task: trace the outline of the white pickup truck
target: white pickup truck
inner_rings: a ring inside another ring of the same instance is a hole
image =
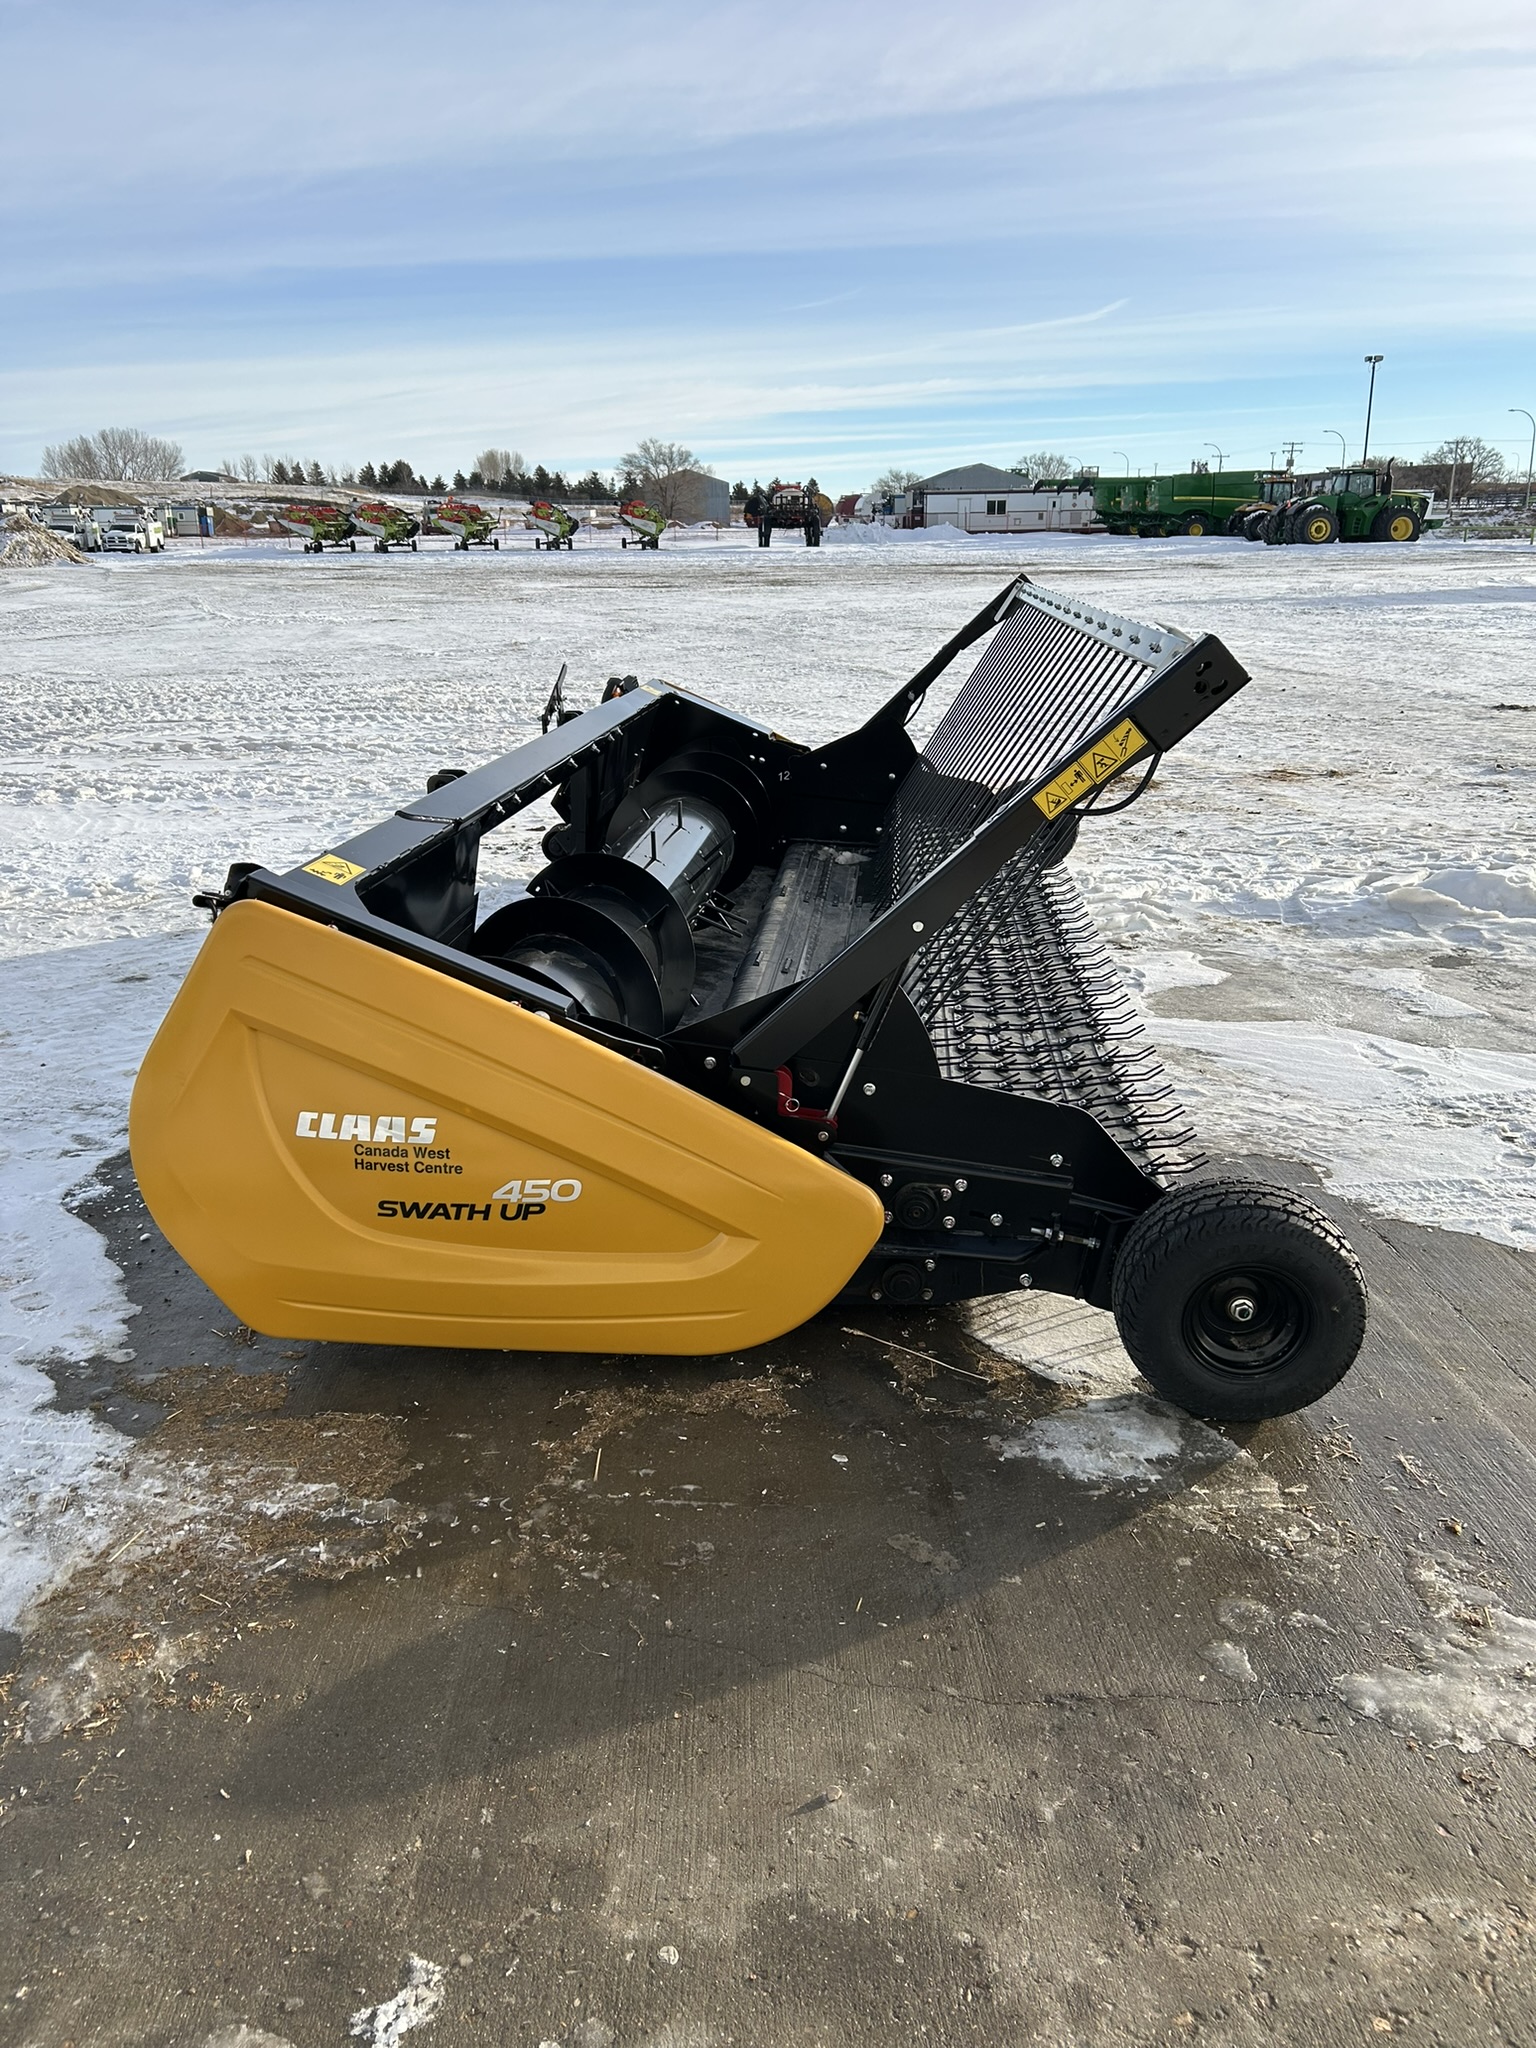
[[[83,508],[66,505],[37,507],[36,516],[47,529],[66,539],[83,552],[99,552],[103,545],[102,531],[96,519]]]
[[[101,532],[100,546],[106,551],[139,553],[163,551],[165,544],[164,528],[158,519],[145,514],[118,511],[111,514]]]

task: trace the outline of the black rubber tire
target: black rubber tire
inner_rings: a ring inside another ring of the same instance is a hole
[[[1370,537],[1373,542],[1401,544],[1418,540],[1422,529],[1422,522],[1417,512],[1409,507],[1389,505],[1381,509],[1372,522]],[[1393,531],[1393,526],[1408,522],[1409,531]]]
[[[1319,545],[1337,541],[1341,535],[1338,517],[1328,507],[1318,504],[1310,504],[1295,512],[1290,523],[1292,541],[1302,545]]]
[[[1191,537],[1205,537],[1217,532],[1218,522],[1215,515],[1202,512],[1193,512],[1186,515],[1176,526],[1174,532]]]
[[[1240,529],[1243,538],[1248,542],[1259,543],[1263,540],[1265,527],[1269,516],[1268,512],[1256,512],[1245,516]]]
[[[1161,1396],[1192,1414],[1220,1421],[1253,1421],[1294,1412],[1319,1400],[1349,1371],[1363,1340],[1368,1307],[1360,1266],[1346,1238],[1315,1206],[1288,1190],[1240,1179],[1208,1179],[1166,1193],[1135,1221],[1122,1244],[1114,1270],[1112,1304],[1122,1342],[1137,1368]],[[1245,1324],[1229,1316],[1227,1304],[1247,1302],[1255,1312]]]
[[[1283,508],[1278,508],[1266,517],[1260,529],[1259,537],[1265,545],[1280,545],[1287,544],[1291,538],[1288,517]]]

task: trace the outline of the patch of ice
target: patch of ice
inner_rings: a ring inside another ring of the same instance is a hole
[[[1107,1312],[1067,1297],[1022,1291],[978,1298],[963,1305],[958,1314],[968,1331],[993,1351],[1028,1370],[1032,1375],[1080,1392],[1098,1394],[1130,1392],[1144,1384],[1119,1340],[1113,1317]]]
[[[1256,1683],[1256,1674],[1247,1651],[1233,1641],[1222,1639],[1209,1644],[1204,1653],[1205,1660],[1218,1674],[1243,1683]]]
[[[293,2044],[284,2038],[242,2022],[234,2025],[218,2028],[204,2038],[199,2048],[293,2048]]]
[[[368,2048],[394,2048],[404,2035],[435,2020],[445,1999],[446,1968],[412,1954],[407,1958],[403,1988],[387,2001],[352,2014],[349,2032],[366,2043]]]
[[[1397,999],[1398,1007],[1412,1014],[1445,1018],[1479,1016],[1487,1014],[1475,1006],[1426,987],[1422,975],[1409,969],[1364,966],[1351,969],[1346,978],[1356,985],[1389,994]]]
[[[947,1574],[958,1570],[958,1561],[949,1551],[935,1548],[924,1540],[908,1534],[887,1537],[888,1546],[909,1558],[913,1562],[929,1566],[936,1574]]]
[[[0,1626],[13,1626],[28,1601],[105,1543],[128,1514],[153,1511],[160,1483],[152,1470],[130,1464],[124,1439],[86,1413],[61,1414],[41,1360],[124,1354],[133,1309],[99,1235],[64,1205],[124,1142],[128,1094],[137,1063],[185,967],[190,942],[178,939],[122,942],[0,962],[0,1000],[6,1058],[0,1068],[0,1165],[5,1197],[0,1207],[0,1614]]]
[[[1191,951],[1183,949],[1137,952],[1122,960],[1122,971],[1129,986],[1143,997],[1183,987],[1214,986],[1229,978],[1224,971],[1209,966]]]
[[[1497,1592],[1464,1580],[1458,1562],[1427,1556],[1417,1559],[1408,1580],[1433,1622],[1431,1627],[1408,1638],[1416,1669],[1387,1664],[1375,1670],[1342,1675],[1333,1681],[1338,1696],[1352,1712],[1433,1745],[1451,1744],[1470,1754],[1500,1741],[1526,1752],[1536,1752],[1536,1619],[1510,1611]]]
[[[1205,1140],[1235,1149],[1280,1152],[1318,1166],[1336,1191],[1387,1214],[1536,1249],[1536,1055],[1431,1047],[1334,1027],[1156,1018],[1148,1024]]]
[[[1274,1620],[1273,1610],[1264,1602],[1245,1596],[1224,1598],[1218,1605],[1218,1614],[1223,1626],[1236,1635],[1254,1634],[1272,1628]]]
[[[1018,1436],[996,1444],[1001,1460],[1028,1459],[1080,1482],[1110,1486],[1144,1488],[1173,1475],[1177,1469],[1204,1469],[1237,1455],[1231,1442],[1195,1419],[1140,1395],[1091,1400],[1030,1422]]]

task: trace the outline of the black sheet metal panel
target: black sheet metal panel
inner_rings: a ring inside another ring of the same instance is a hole
[[[831,961],[868,922],[872,911],[863,883],[874,857],[843,846],[796,840],[787,848],[764,911],[748,945],[729,998],[732,1004],[746,1003],[762,995],[802,981]]]

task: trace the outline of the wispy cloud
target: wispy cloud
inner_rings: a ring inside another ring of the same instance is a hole
[[[364,9],[250,0],[79,16],[0,0],[0,51],[11,89],[0,234],[9,316],[0,329],[0,464],[31,467],[42,444],[111,416],[176,433],[204,460],[236,444],[355,458],[387,448],[449,466],[491,437],[562,463],[608,462],[639,432],[684,433],[726,467],[801,449],[820,472],[931,451],[1014,453],[1058,417],[1081,457],[1193,430],[1267,449],[1280,435],[1317,431],[1354,398],[1359,354],[1383,348],[1385,432],[1425,438],[1459,427],[1501,437],[1535,316],[1536,134],[1529,117],[1536,23],[1528,4],[1301,0],[1268,12],[1212,0],[973,0],[963,24],[933,6],[853,0],[843,7],[590,1],[578,18],[462,0],[435,9],[377,0]]]

